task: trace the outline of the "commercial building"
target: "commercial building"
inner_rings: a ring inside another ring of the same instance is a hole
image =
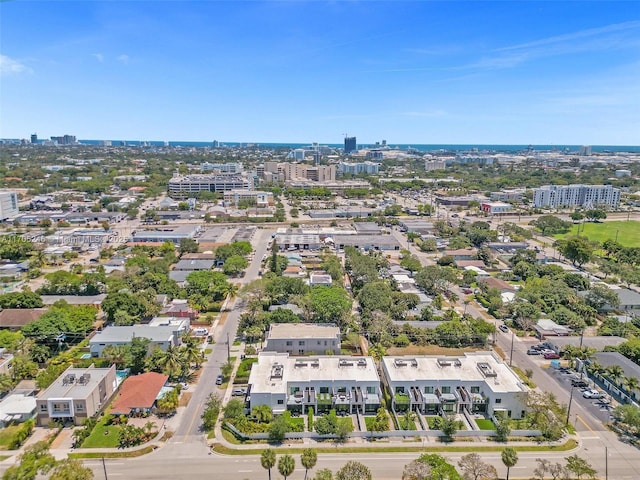
[[[600,206],[604,206],[610,208],[616,208],[620,199],[620,189],[614,188],[610,185],[589,185],[576,184],[572,185],[549,185],[534,189],[533,202],[535,208],[554,208],[577,207],[592,208]]]
[[[364,174],[371,175],[379,173],[379,164],[368,161],[365,162],[351,163],[342,162],[338,164],[338,172],[342,175],[348,174],[355,175]]]
[[[287,353],[263,352],[258,355],[258,362],[253,365],[249,379],[249,397],[250,408],[263,405],[269,406],[275,415],[288,410],[293,412],[304,413],[311,408],[315,414],[324,414],[333,409],[350,413],[375,413],[380,406],[381,391],[379,378],[375,364],[371,357],[348,357],[342,356],[290,357]]]
[[[178,227],[172,228],[163,227],[162,229],[146,230],[136,231],[132,238],[132,242],[137,243],[156,242],[160,243],[171,242],[175,244],[179,244],[181,239],[186,238],[195,238],[200,232],[202,227],[199,225],[182,225]]]
[[[0,221],[4,221],[8,219],[12,219],[19,214],[18,200],[17,193],[12,191],[2,190],[0,192]]]
[[[259,191],[235,190],[224,192],[224,205],[227,207],[237,207],[242,205],[259,208],[266,208],[274,205],[273,193],[269,192]]]
[[[482,211],[491,215],[500,215],[509,213],[513,210],[513,206],[511,204],[503,202],[482,202],[481,207]]]
[[[459,357],[455,356],[440,357],[432,356],[400,357],[386,357],[382,359],[383,378],[393,397],[392,404],[396,411],[416,410],[428,414],[481,413],[492,416],[499,412],[503,413],[510,418],[522,419],[526,412],[526,399],[529,389],[512,370],[492,352],[474,352]]]
[[[340,354],[341,349],[340,330],[337,326],[330,324],[316,324],[284,323],[282,324],[271,324],[267,337],[265,351],[285,353],[296,355],[306,355],[310,354],[325,355],[328,351],[336,355]]]
[[[168,183],[168,189],[169,195],[173,198],[186,198],[195,196],[199,192],[203,191],[216,192],[223,192],[233,190],[250,190],[254,187],[252,180],[239,174],[194,174],[185,176],[177,175],[170,179]]]
[[[234,174],[243,172],[243,167],[241,163],[214,163],[204,162],[200,164],[200,171],[217,171],[221,173],[229,173]]]
[[[108,346],[120,346],[129,345],[133,338],[146,338],[150,340],[149,351],[158,348],[164,351],[170,346],[179,346],[181,343],[181,335],[185,330],[182,326],[178,327],[172,325],[166,326],[154,326],[138,324],[131,326],[109,326],[91,338],[89,342],[89,349],[92,357],[102,357],[104,349]]]
[[[87,419],[98,413],[107,403],[117,389],[116,369],[114,364],[109,368],[96,368],[93,364],[87,368],[67,368],[36,400],[37,423],[41,426],[47,426],[51,421],[72,422],[77,425],[81,425]]]

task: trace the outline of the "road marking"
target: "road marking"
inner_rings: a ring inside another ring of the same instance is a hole
[[[584,421],[580,416],[581,415],[576,414],[576,419],[580,421],[583,425],[587,427],[587,429],[593,433],[595,433],[595,431],[591,428],[589,424]]]

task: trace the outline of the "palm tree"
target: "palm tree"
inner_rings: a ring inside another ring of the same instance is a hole
[[[507,468],[507,473],[506,480],[509,480],[509,476],[510,468],[514,466],[518,461],[518,456],[516,450],[510,447],[507,447],[502,451],[501,456],[503,463]]]
[[[284,477],[284,480],[286,480],[288,476],[292,474],[295,469],[295,462],[294,458],[290,455],[287,454],[283,456],[278,460],[278,470],[280,474]]]
[[[314,449],[308,448],[303,450],[301,457],[301,463],[305,469],[305,480],[307,479],[308,470],[313,468],[317,462],[317,453]]]
[[[620,379],[624,377],[624,371],[621,366],[617,365],[613,365],[606,368],[606,374],[612,382],[616,384],[616,385],[620,385]]]
[[[636,377],[625,377],[623,381],[624,387],[626,389],[630,396],[634,396],[634,391],[639,389],[640,385],[640,380]]]
[[[162,352],[157,359],[157,363],[164,373],[174,378],[178,376],[182,372],[183,368],[184,359],[179,350],[172,345],[170,345],[167,350]]]
[[[262,451],[261,456],[261,463],[262,467],[268,470],[268,476],[269,480],[271,480],[271,468],[275,467],[276,461],[276,455],[274,449],[267,449]]]

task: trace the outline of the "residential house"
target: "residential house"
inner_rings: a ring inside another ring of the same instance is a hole
[[[375,364],[371,357],[348,357],[344,356],[290,357],[287,353],[263,352],[258,355],[258,362],[253,365],[249,379],[249,398],[250,408],[263,405],[269,406],[275,415],[287,410],[304,414],[310,408],[317,414],[324,414],[333,409],[350,413],[363,413],[374,414],[380,406],[381,398],[380,381]]]
[[[179,346],[181,343],[181,335],[185,331],[172,325],[166,326],[154,326],[137,324],[132,326],[110,326],[106,328],[92,337],[89,342],[89,348],[92,357],[102,357],[104,348],[108,346],[118,346],[130,344],[134,337],[143,338],[148,338],[150,341],[149,350],[157,348],[166,351],[169,346]]]
[[[36,405],[37,425],[46,426],[52,421],[72,422],[76,425],[82,425],[86,419],[92,417],[102,410],[116,391],[117,385],[115,364],[108,368],[97,368],[93,365],[87,368],[77,368],[69,367],[45,390],[36,399]]]
[[[127,377],[120,387],[118,395],[112,404],[111,413],[115,415],[130,415],[140,413],[151,413],[168,379],[167,375],[154,372],[148,372],[143,374]]]
[[[528,388],[508,366],[492,352],[475,352],[457,356],[438,357],[434,356],[398,357],[383,357],[382,362],[383,379],[393,396],[392,405],[396,411],[412,410],[430,414],[482,413],[492,416],[499,412],[506,414],[509,418],[519,419],[525,416]]]
[[[48,309],[44,308],[25,308],[23,309],[6,309],[0,310],[0,328],[4,328],[12,330],[19,330],[27,324],[40,318]]]
[[[271,324],[267,337],[265,351],[281,352],[296,355],[319,354],[327,354],[328,351],[336,355],[340,354],[341,348],[340,329],[335,325],[331,324],[285,323],[279,324]]]
[[[36,412],[36,399],[33,395],[29,395],[21,393],[11,393],[0,402],[0,428],[3,428],[12,423],[21,423],[30,419],[33,418]]]

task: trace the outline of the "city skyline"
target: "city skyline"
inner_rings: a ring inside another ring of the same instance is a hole
[[[207,141],[229,139],[242,142],[339,143],[347,133],[358,137],[358,144],[371,144],[386,138],[391,144],[544,144],[637,145],[640,113],[640,16],[637,2],[279,2],[5,2],[0,5],[0,25],[3,33],[0,66],[2,76],[0,138],[26,138],[36,131],[44,137],[69,133],[81,139],[121,139]]]

